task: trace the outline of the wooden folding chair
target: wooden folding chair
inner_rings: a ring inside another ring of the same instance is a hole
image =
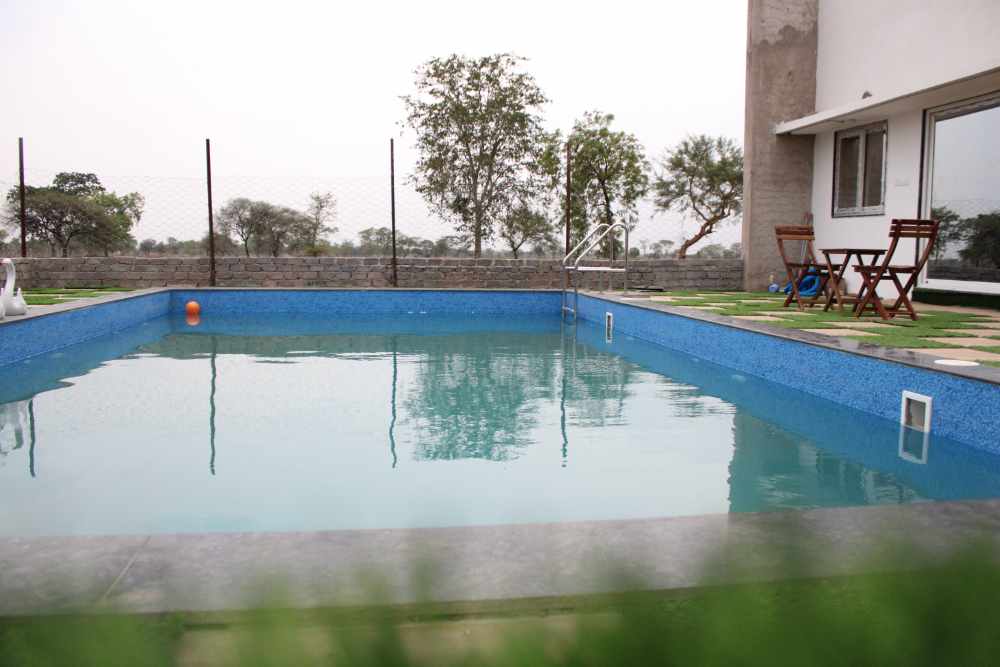
[[[905,311],[912,321],[917,319],[917,315],[912,305],[909,295],[931,254],[939,232],[939,221],[914,219],[892,219],[889,235],[891,242],[880,265],[873,266],[857,265],[853,268],[861,277],[863,282],[855,309],[855,317],[861,317],[868,308],[874,310],[884,319],[889,319]],[[919,247],[921,240],[926,241],[914,264],[904,265],[891,264],[899,242],[902,238],[913,238]],[[898,296],[892,306],[886,307],[877,292],[878,285],[886,278],[890,279],[898,292]],[[905,283],[900,280],[901,276],[906,276]]]
[[[813,228],[809,225],[788,225],[774,227],[779,252],[785,267],[791,290],[782,306],[787,307],[794,302],[799,310],[803,310],[803,306],[812,307],[820,299],[828,296],[830,269],[826,262],[817,261],[813,244],[815,239]],[[815,274],[819,283],[816,295],[804,298],[800,293],[800,284],[803,278],[810,274]],[[791,242],[803,242],[801,261],[791,261],[786,250],[786,244]]]

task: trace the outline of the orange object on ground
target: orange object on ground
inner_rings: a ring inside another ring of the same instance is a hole
[[[185,307],[186,314],[189,316],[196,316],[200,315],[200,304],[195,301],[189,301]]]

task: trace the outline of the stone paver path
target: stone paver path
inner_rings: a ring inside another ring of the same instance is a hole
[[[874,336],[878,334],[868,331],[857,330],[846,328],[818,328],[814,329],[801,329],[804,331],[816,334],[832,336],[849,336],[853,337]]]
[[[894,329],[893,325],[873,321],[859,320],[860,321],[848,322],[831,322],[831,324],[837,327],[863,329],[885,329],[889,330]]]
[[[733,316],[733,319],[748,321],[767,322],[780,322],[785,321],[778,317],[767,315],[744,315],[742,316]]]
[[[937,343],[941,343],[947,345],[956,345],[966,347],[991,347],[996,346],[1000,347],[1000,341],[988,338],[976,337],[930,337],[926,339]]]
[[[977,328],[957,329],[942,329],[943,332],[958,334],[973,337],[1000,337],[1000,329],[984,328],[978,328],[981,325],[977,321],[976,326]],[[996,340],[993,344],[1000,345],[1000,340]]]

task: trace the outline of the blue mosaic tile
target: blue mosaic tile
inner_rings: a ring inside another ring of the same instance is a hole
[[[613,314],[615,331],[694,356],[871,414],[898,422],[902,391],[907,390],[933,397],[932,432],[988,451],[1000,453],[1000,388],[992,384],[762,334],[728,327],[671,314],[580,295],[579,318],[602,324],[606,311]]]
[[[581,295],[579,318],[603,324],[604,312],[614,312],[616,331],[852,408],[897,422],[903,389],[929,395],[934,399],[932,432],[988,451],[1000,452],[1000,388],[988,383],[853,354]],[[5,365],[110,333],[114,333],[169,313],[182,313],[186,301],[198,300],[205,318],[214,313],[235,316],[268,313],[319,313],[352,317],[396,315],[481,315],[486,321],[535,316],[559,317],[560,299],[559,292],[476,291],[286,290],[178,290],[101,304],[0,326],[0,365]]]
[[[21,360],[128,328],[166,314],[170,303],[170,293],[163,292],[119,300],[19,321],[9,322],[0,325],[0,366],[10,364]]]
[[[868,468],[897,476],[926,498],[947,499],[987,498],[996,496],[996,480],[1000,473],[1000,456],[981,448],[958,442],[934,432],[929,440],[929,449],[933,466],[917,465],[901,456],[898,449],[887,444],[897,440],[900,430],[897,413],[892,419],[883,419],[859,412],[842,404],[774,382],[760,379],[691,354],[670,349],[617,331],[611,343],[605,342],[603,325],[584,321],[576,328],[574,340],[596,349],[618,354],[644,368],[686,385],[697,387],[699,393],[717,397],[735,407],[737,418],[752,418],[780,426],[783,431],[797,434],[822,445],[823,450],[835,453],[846,460],[861,463]]]
[[[301,313],[340,314],[354,316],[397,314],[445,315],[449,314],[480,315],[492,317],[505,316],[558,315],[562,296],[557,292],[492,291],[354,290],[174,290],[171,301],[171,312],[182,312],[187,301],[195,300],[200,303],[203,316],[218,313],[229,315],[271,313]]]

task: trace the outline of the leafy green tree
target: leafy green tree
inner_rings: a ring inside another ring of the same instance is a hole
[[[458,232],[471,236],[475,257],[481,256],[483,241],[491,238],[496,224],[512,202],[522,199],[538,187],[536,168],[545,137],[539,111],[548,100],[531,75],[518,70],[525,60],[507,53],[477,58],[469,58],[457,55],[429,60],[416,71],[416,93],[403,97],[407,112],[406,124],[416,132],[418,159],[412,179],[418,191],[437,214],[454,224]]]
[[[673,253],[673,248],[676,242],[665,239],[651,243],[644,241],[642,243],[642,254],[651,258],[664,258],[671,257]]]
[[[259,232],[260,226],[261,208],[248,198],[235,198],[228,201],[220,210],[217,215],[221,231],[228,236],[233,236],[238,239],[242,246],[246,257],[250,257],[251,253],[250,246],[252,241]]]
[[[337,201],[331,192],[310,194],[310,202],[303,219],[298,227],[298,235],[292,242],[291,246],[302,251],[307,255],[314,256],[325,254],[330,245],[325,237],[336,233],[337,228],[329,224],[335,219]]]
[[[383,256],[392,254],[392,233],[390,228],[386,227],[373,227],[361,230],[358,235],[360,241],[359,246],[362,255],[367,255]]]
[[[136,239],[131,235],[131,231],[141,218],[146,200],[137,192],[121,195],[102,190],[91,196],[94,201],[107,211],[108,217],[104,224],[98,226],[86,239],[87,245],[101,251],[106,257],[112,252],[135,251]]]
[[[87,198],[91,198],[105,192],[105,188],[100,182],[96,174],[79,172],[61,172],[54,177],[51,187],[59,191],[70,195]]]
[[[149,238],[141,241],[138,246],[138,250],[144,255],[148,256],[153,253],[157,251],[158,243],[155,239]]]
[[[593,111],[585,114],[582,120],[576,122],[569,136],[571,192],[570,205],[571,243],[576,244],[586,233],[592,221],[609,224],[623,222],[632,229],[638,220],[637,206],[649,189],[648,165],[642,145],[633,134],[612,129],[614,115]],[[553,189],[561,188],[565,177],[564,146],[555,135],[547,144],[541,162]],[[609,242],[602,251],[607,254],[611,247]],[[565,217],[565,201],[562,213]]]
[[[303,234],[303,229],[311,224],[309,218],[302,213],[288,207],[279,207],[263,202],[256,202],[252,209],[257,221],[257,232],[259,245],[272,257],[278,257],[293,239],[301,238]]]
[[[215,231],[215,237],[214,248],[216,256],[235,256],[239,254],[241,249],[234,241],[231,237],[219,231]],[[208,255],[210,250],[209,237],[207,231],[199,242],[188,241],[183,243],[184,249],[182,254],[200,256]]]
[[[519,258],[519,250],[526,242],[535,245],[549,246],[559,242],[555,240],[553,226],[544,213],[535,210],[525,204],[519,204],[500,219],[499,235],[508,245],[515,259]]]
[[[26,187],[26,228],[30,238],[48,243],[54,255],[69,256],[71,244],[77,243],[84,248],[102,250],[106,256],[114,251],[133,250],[136,242],[130,232],[142,215],[144,200],[138,192],[119,195],[105,189],[95,174],[78,172],[61,172],[55,176],[50,187]],[[19,198],[17,188],[12,188],[7,194],[9,224],[17,224]]]
[[[93,233],[101,226],[107,223],[107,212],[93,200],[66,193],[51,187],[30,187],[26,187],[26,231],[30,237],[45,241],[49,245],[53,256],[69,257],[70,243]],[[9,219],[16,221],[17,191],[13,189],[8,194]]]
[[[654,182],[655,204],[662,211],[672,210],[685,214],[692,213],[700,223],[699,231],[682,243],[677,253],[679,259],[685,258],[690,247],[716,230],[720,223],[736,218],[742,211],[743,177],[743,151],[733,140],[723,137],[714,138],[706,135],[689,136],[667,152],[661,162],[662,172],[657,175]]]

